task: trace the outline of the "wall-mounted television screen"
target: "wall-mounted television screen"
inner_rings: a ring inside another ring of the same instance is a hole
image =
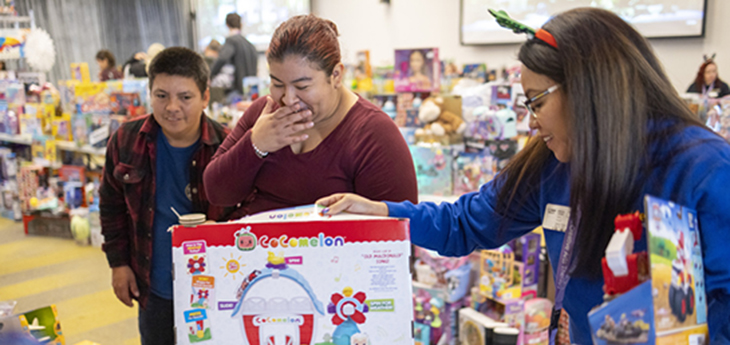
[[[461,44],[469,45],[515,43],[525,41],[523,37],[499,26],[492,16],[488,13],[488,9],[504,10],[514,19],[533,28],[540,28],[555,14],[578,7],[597,7],[612,11],[634,26],[641,34],[648,38],[667,37],[700,37],[704,35],[704,24],[706,9],[706,0],[461,0]]]

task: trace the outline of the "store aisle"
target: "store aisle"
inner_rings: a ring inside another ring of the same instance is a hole
[[[26,236],[23,232],[23,225],[0,217],[0,300],[14,300],[18,302],[16,311],[27,311],[52,304],[56,304],[62,329],[66,337],[66,344],[71,345],[87,340],[103,345],[125,345],[140,344],[136,321],[137,309],[126,307],[116,299],[111,288],[111,273],[103,253],[99,248],[78,246],[70,240],[42,237]]]

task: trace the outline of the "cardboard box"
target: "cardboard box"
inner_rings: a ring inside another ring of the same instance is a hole
[[[637,344],[705,344],[709,338],[707,324],[707,306],[704,283],[704,272],[696,211],[656,197],[645,196],[646,225],[650,266],[650,279],[589,313],[589,320],[595,345],[612,344],[617,342]]]
[[[214,344],[351,344],[351,339],[360,345],[362,340],[375,344],[413,344],[412,327],[411,276],[409,270],[410,241],[407,221],[389,218],[346,216],[321,218],[311,206],[268,213],[243,219],[238,222],[203,225],[191,228],[180,226],[173,227],[174,297],[177,344],[205,343]]]

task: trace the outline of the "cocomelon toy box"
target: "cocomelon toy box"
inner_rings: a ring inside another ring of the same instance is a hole
[[[627,291],[591,312],[589,316],[594,342],[599,345],[608,344],[706,344],[708,337],[707,318],[707,306],[704,282],[704,275],[699,231],[696,211],[656,197],[646,196],[645,205],[648,252],[632,253],[632,245],[635,229],[642,230],[641,221],[637,220],[637,225],[622,231],[617,217],[617,229],[609,244],[604,261],[604,277],[607,293]],[[629,240],[621,240],[621,250],[611,250],[611,243],[616,243],[626,236]]]
[[[412,329],[413,314],[409,265],[410,245],[407,220],[389,218],[343,215],[322,218],[313,206],[271,212],[246,218],[235,222],[173,228],[174,297],[177,344],[194,344],[309,345],[413,344]]]

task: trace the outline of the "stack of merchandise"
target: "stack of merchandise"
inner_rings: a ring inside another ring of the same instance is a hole
[[[149,112],[149,102],[148,83],[147,79],[121,80],[102,82],[91,82],[88,76],[88,66],[84,63],[81,64],[72,64],[74,79],[58,82],[64,111],[59,120],[58,138],[72,139],[78,147],[88,146],[99,148],[103,148],[111,134],[124,122],[145,114]],[[70,124],[71,131],[66,130]]]
[[[468,292],[471,285],[472,265],[468,257],[456,258],[443,257],[434,252],[420,248],[416,248],[416,256],[417,260],[415,265],[416,279],[413,283],[414,329],[416,344],[426,345],[447,344],[454,344],[457,338],[458,313],[461,308],[469,305],[469,296]]]
[[[519,80],[520,71],[519,67],[502,70],[503,80],[497,81],[497,70],[487,70],[486,64],[465,64],[461,73],[453,62],[440,63],[438,48],[395,50],[395,66],[387,73],[381,73],[388,68],[369,68],[369,59],[362,59],[355,68],[355,90],[378,106],[396,122],[411,150],[421,195],[448,196],[474,192],[494,177],[527,142],[530,130],[527,110],[522,105],[525,99]],[[372,83],[367,82],[368,75],[362,71],[374,70]],[[387,89],[386,85],[393,85],[392,91]]]
[[[472,288],[472,306],[478,311],[496,321],[502,322],[519,331],[518,343],[547,344],[547,332],[552,305],[549,301],[536,297],[545,295],[546,285],[541,278],[540,242],[542,237],[536,233],[530,233],[496,250],[483,250],[480,255],[478,287]]]
[[[19,191],[17,179],[18,169],[18,165],[15,153],[3,146],[0,150],[0,192],[2,195],[0,202],[1,208],[0,213],[3,217],[16,220],[22,220],[22,215]]]
[[[415,250],[415,278],[413,285],[415,342],[422,345],[451,344],[484,344],[473,339],[494,339],[495,334],[512,335],[512,344],[547,344],[552,303],[544,298],[547,293],[547,282],[543,273],[546,262],[540,258],[543,253],[540,233],[530,233],[509,243],[498,250],[487,250],[460,258],[443,257],[432,251],[419,248]],[[475,326],[483,328],[477,337]]]
[[[91,82],[87,64],[72,64],[73,80],[59,82],[58,90],[48,83],[39,85],[8,79],[0,80],[0,132],[13,141],[27,144],[0,148],[2,204],[1,215],[16,220],[24,219],[27,233],[75,238],[81,243],[100,245],[101,239],[98,217],[98,197],[95,197],[100,178],[99,172],[80,166],[61,165],[57,156],[57,148],[68,150],[83,148],[85,152],[103,153],[107,141],[111,134],[124,122],[149,112],[149,100],[147,80],[124,80],[99,83]]]

